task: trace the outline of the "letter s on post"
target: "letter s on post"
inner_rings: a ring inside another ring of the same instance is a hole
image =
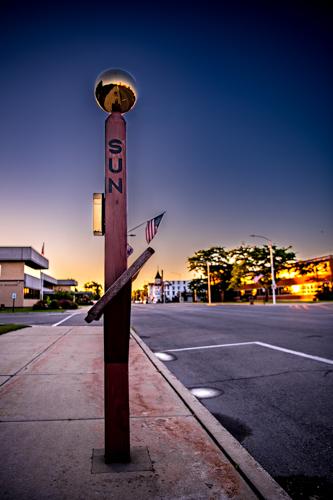
[[[122,144],[121,140],[117,139],[111,139],[109,142],[109,149],[110,153],[114,154],[118,154],[122,152]]]

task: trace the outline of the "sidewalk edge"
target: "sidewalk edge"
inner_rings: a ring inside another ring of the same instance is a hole
[[[180,397],[196,418],[226,456],[251,487],[261,498],[269,500],[292,500],[289,496],[275,480],[270,475],[247,451],[219,422],[189,391],[167,368],[154,354],[136,333],[131,326],[131,333],[132,337],[145,353],[156,368]]]

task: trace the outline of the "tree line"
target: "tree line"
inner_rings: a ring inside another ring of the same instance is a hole
[[[235,292],[247,283],[255,281],[261,288],[265,290],[264,294],[268,297],[269,289],[272,285],[272,279],[270,257],[270,250],[268,245],[258,246],[242,245],[238,247],[230,249],[220,246],[213,247],[196,251],[193,256],[188,258],[188,269],[197,273],[200,276],[190,281],[190,288],[196,295],[198,299],[205,299],[207,292],[208,262],[209,264],[212,301],[220,301],[231,300],[235,297]],[[282,271],[297,267],[296,255],[291,246],[287,247],[279,247],[272,245],[273,259],[275,272],[277,276]],[[304,265],[301,272],[306,273]]]

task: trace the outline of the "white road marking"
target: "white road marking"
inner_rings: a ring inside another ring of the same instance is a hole
[[[79,314],[81,313],[78,312],[74,313],[69,316],[68,316],[60,321],[52,325],[52,327],[54,327],[58,326],[74,316]]]
[[[325,304],[319,304],[317,303],[312,305],[316,307],[316,308],[321,309],[325,311],[333,312],[333,304],[323,303]]]
[[[292,354],[298,356],[310,359],[324,363],[329,364],[333,364],[333,360],[316,356],[311,355],[297,351],[292,350],[276,346],[273,345],[260,342],[255,342],[255,344],[275,350],[276,350]]]
[[[175,352],[188,351],[210,349],[228,347],[233,347],[247,345],[257,345],[279,351],[284,352],[309,359],[327,364],[333,364],[333,360],[327,358],[323,358],[318,356],[310,355],[302,352],[296,351],[281,347],[265,343],[258,341],[254,341],[250,342],[236,343],[227,344],[223,344],[202,346],[182,348],[174,349],[169,349],[162,352]]]
[[[245,342],[241,343],[223,344],[218,345],[214,345],[202,346],[195,347],[181,348],[168,350],[162,351],[165,352],[174,352],[187,351],[204,349],[208,349],[224,347],[230,347],[234,346],[247,345],[254,344],[257,342]]]

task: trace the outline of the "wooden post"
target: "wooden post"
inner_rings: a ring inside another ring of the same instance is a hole
[[[129,401],[128,364],[130,324],[131,290],[131,282],[128,282],[111,303],[107,304],[104,311],[104,349],[105,383],[105,463],[130,462]],[[126,121],[119,112],[112,112],[106,120],[105,169],[105,290],[107,290],[127,268],[127,201],[126,178]]]

